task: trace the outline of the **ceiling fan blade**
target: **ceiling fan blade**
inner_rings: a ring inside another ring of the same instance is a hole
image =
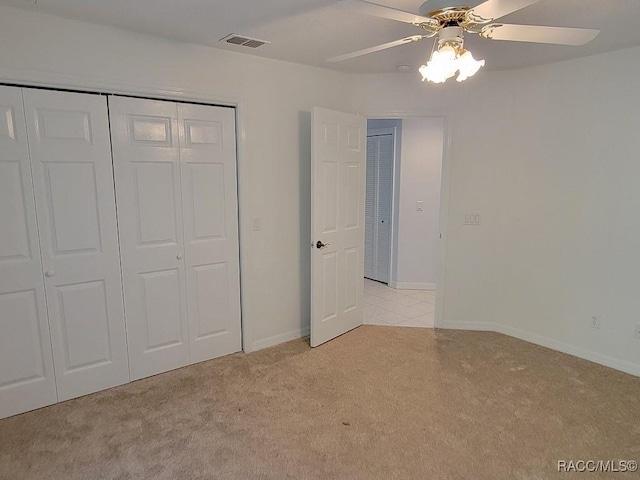
[[[537,3],[542,0],[488,0],[484,2],[468,11],[466,15],[468,21],[478,24],[483,24],[504,16],[533,4]]]
[[[495,40],[499,40],[527,42],[578,46],[583,45],[594,39],[598,34],[600,30],[589,29],[526,25],[504,24],[491,24],[482,28],[480,35],[485,38]]]
[[[415,42],[429,37],[429,35],[413,35],[415,36],[406,37],[401,39],[376,46],[330,58],[325,61],[330,62],[338,62],[354,58],[371,53],[391,48],[405,44]]]
[[[340,5],[366,15],[378,17],[416,25],[429,24],[435,27],[439,27],[439,22],[433,19],[419,15],[388,7],[362,0],[343,0],[338,4]]]

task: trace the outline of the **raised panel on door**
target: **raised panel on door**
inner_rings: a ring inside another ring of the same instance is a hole
[[[231,108],[183,104],[178,104],[178,112],[183,209],[184,215],[185,260],[188,309],[190,354],[192,363],[217,357],[241,350],[241,333],[238,224],[235,125],[235,111]]]
[[[59,401],[65,400],[128,382],[129,378],[112,166],[106,98],[102,96],[67,92],[24,89],[24,100],[31,155],[49,317]]]
[[[44,285],[36,219],[36,214],[21,89],[14,87],[0,86],[0,419],[5,417],[55,403],[57,398],[50,336],[46,310]]]
[[[316,108],[313,113],[312,158],[312,238],[313,242],[312,265],[312,279],[311,346],[317,346],[360,325],[363,318],[364,246],[365,230],[365,195],[366,159],[365,155],[366,125],[364,118],[355,115]]]
[[[137,379],[187,365],[189,361],[189,336],[185,282],[182,206],[176,103],[111,96],[109,102],[121,253],[131,378]]]

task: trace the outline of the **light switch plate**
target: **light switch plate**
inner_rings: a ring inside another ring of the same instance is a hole
[[[416,211],[423,211],[423,201],[417,201],[416,204]]]
[[[466,213],[464,217],[463,225],[480,225],[481,223],[481,217],[479,213]]]

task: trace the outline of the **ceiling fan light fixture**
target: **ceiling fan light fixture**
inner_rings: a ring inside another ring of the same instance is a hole
[[[422,81],[427,80],[434,83],[443,83],[448,79],[458,73],[457,81],[461,82],[476,74],[480,68],[485,65],[485,60],[475,60],[471,53],[463,48],[461,38],[460,41],[452,46],[450,42],[441,42],[438,49],[433,52],[427,64],[420,67],[419,71],[422,76]]]
[[[435,50],[426,65],[422,65],[419,69],[419,71],[423,77],[423,82],[425,79],[435,83],[443,83],[448,79],[454,76],[457,70],[455,59],[455,51],[452,56],[449,52],[441,53]]]
[[[463,38],[465,33],[479,35],[482,39],[505,41],[579,46],[588,43],[598,35],[600,30],[549,26],[491,23],[514,12],[521,10],[543,0],[470,0],[457,4],[456,0],[426,0],[420,8],[419,14],[404,11],[382,5],[375,0],[340,0],[339,4],[348,5],[367,15],[396,21],[411,25],[421,30],[422,33],[327,59],[328,62],[344,61],[368,54],[434,37],[436,38],[429,61],[419,68],[422,79],[441,84],[459,72],[457,81],[461,82],[477,73],[485,64],[485,60],[475,60],[472,55],[463,48]]]

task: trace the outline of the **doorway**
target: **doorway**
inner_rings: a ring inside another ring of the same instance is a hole
[[[442,250],[440,210],[445,142],[445,117],[410,117],[406,118],[368,119],[367,146],[367,170],[365,224],[365,298],[364,323],[389,325],[429,327],[435,324],[436,294],[440,278]]]

